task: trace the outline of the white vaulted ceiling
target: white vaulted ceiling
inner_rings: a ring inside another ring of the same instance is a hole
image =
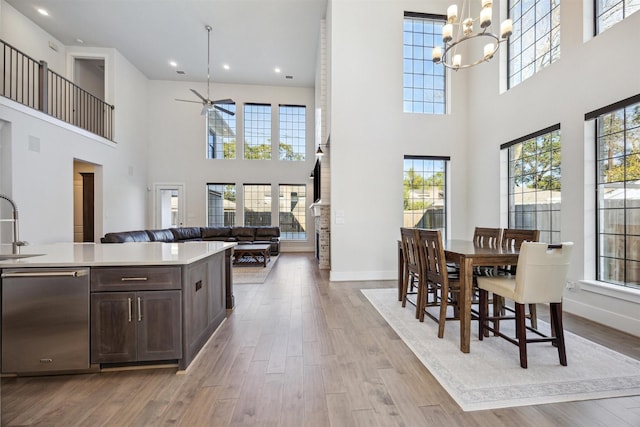
[[[12,6],[67,46],[101,47],[115,48],[151,80],[206,81],[207,75],[207,24],[213,27],[211,35],[211,81],[223,83],[296,86],[311,87],[314,81],[320,22],[325,16],[327,0],[5,0]],[[37,12],[37,8],[44,8],[50,15],[44,16]],[[174,68],[169,65],[170,60],[177,61],[178,67]],[[184,70],[184,75],[177,74],[175,70]],[[224,64],[229,64],[229,70],[222,69]],[[282,70],[279,74],[274,71],[277,66]]]

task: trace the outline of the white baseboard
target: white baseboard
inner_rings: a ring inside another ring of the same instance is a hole
[[[569,313],[577,315],[607,326],[627,333],[636,336],[640,336],[640,320],[626,316],[591,305],[586,304],[566,297],[563,300],[563,310]]]
[[[398,272],[396,270],[390,271],[358,271],[336,272],[331,270],[329,280],[333,282],[336,281],[374,281],[397,280],[398,276]]]

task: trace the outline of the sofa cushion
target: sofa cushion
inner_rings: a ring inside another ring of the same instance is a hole
[[[202,238],[204,239],[219,240],[223,240],[227,238],[231,237],[231,227],[219,226],[221,227],[202,227]]]
[[[236,238],[240,242],[253,241],[255,233],[255,227],[245,227],[240,226],[236,227],[233,227],[231,231],[232,236]]]
[[[146,230],[139,230],[135,231],[117,232],[109,233],[105,234],[104,238],[100,240],[104,243],[113,243],[136,242],[150,242],[150,237]]]
[[[272,240],[272,238],[280,237],[280,228],[277,226],[261,226],[259,227],[255,227],[255,240]]]
[[[160,229],[156,230],[147,230],[151,241],[162,242],[173,242],[175,238],[174,239],[174,235],[170,229]]]
[[[177,241],[200,240],[202,240],[201,231],[201,227],[181,227],[177,228],[172,228],[170,229],[174,236],[174,240]]]

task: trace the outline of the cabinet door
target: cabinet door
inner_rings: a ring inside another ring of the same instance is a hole
[[[91,363],[110,363],[135,361],[137,352],[136,325],[134,321],[134,311],[135,293],[117,293],[97,293],[91,294]]]
[[[137,292],[135,303],[136,320],[138,331],[138,361],[144,361],[178,359],[182,358],[182,307],[180,291],[149,291],[147,292]]]

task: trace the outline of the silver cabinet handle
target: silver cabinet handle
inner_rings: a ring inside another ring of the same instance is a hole
[[[132,300],[131,298],[127,298],[128,302],[128,322],[131,322],[132,320]]]
[[[137,303],[138,317],[138,321],[141,322],[142,320],[141,302],[141,298],[139,297],[137,297]]]
[[[41,277],[78,277],[86,275],[86,271],[79,270],[79,271],[74,270],[72,271],[59,271],[37,272],[8,272],[2,273],[1,278],[18,278]]]
[[[146,281],[149,279],[146,277],[122,277],[121,280],[122,281],[124,282],[129,281]]]

